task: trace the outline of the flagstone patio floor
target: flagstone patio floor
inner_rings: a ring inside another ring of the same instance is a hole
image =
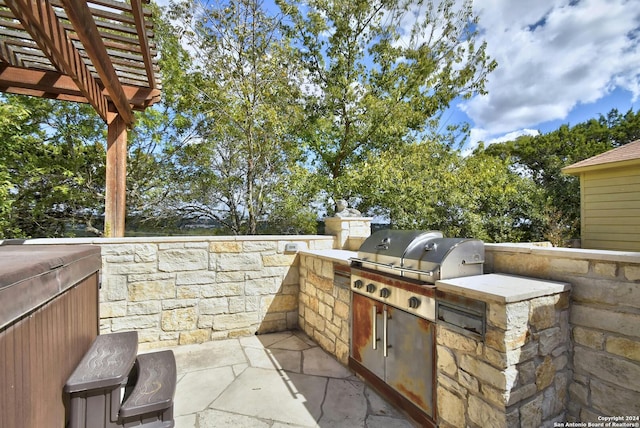
[[[294,427],[319,427],[412,428],[414,424],[367,386],[347,368],[342,365],[301,332],[293,331],[209,342],[172,348],[177,362],[178,380],[174,402],[175,428],[269,427],[273,428]]]

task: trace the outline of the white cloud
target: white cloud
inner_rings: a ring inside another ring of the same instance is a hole
[[[506,133],[496,137],[492,137],[490,133],[486,130],[478,128],[472,128],[470,132],[470,144],[468,144],[463,152],[464,156],[471,153],[477,148],[480,141],[484,142],[484,146],[486,147],[492,144],[497,143],[512,141],[519,137],[527,135],[530,136],[536,136],[540,134],[538,130],[525,128]]]
[[[488,95],[475,97],[459,106],[473,121],[475,126],[471,142],[526,128],[551,120],[564,119],[576,105],[595,102],[617,87],[630,91],[636,99],[640,97],[640,11],[637,0],[577,0],[567,1],[539,0],[531,2],[507,0],[474,0],[474,8],[480,15],[480,30],[490,56],[498,61],[498,68],[489,76],[487,85]]]
[[[169,5],[169,1],[171,0],[154,0],[154,3],[161,7],[167,7]]]
[[[514,140],[522,136],[536,136],[540,134],[538,130],[532,129],[522,129],[510,132],[499,137],[490,139],[485,142],[486,146],[491,144],[505,142]]]

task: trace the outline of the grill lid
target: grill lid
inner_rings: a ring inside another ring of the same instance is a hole
[[[482,274],[484,259],[484,244],[481,240],[466,238],[436,238],[431,240],[423,247],[415,247],[404,255],[403,266],[405,270],[405,276],[416,278],[432,283],[439,279],[445,279]]]
[[[357,261],[375,265],[383,269],[386,267],[392,269],[401,267],[403,258],[406,252],[420,245],[425,245],[428,240],[443,237],[442,232],[436,231],[394,230],[381,230],[374,233],[364,241],[359,249]]]
[[[364,241],[358,252],[358,257],[351,259],[355,266],[362,265],[378,271],[420,280],[431,284],[440,279],[482,274],[484,259],[484,245],[481,240],[465,238],[444,238],[441,231],[389,230],[381,230],[374,233]]]

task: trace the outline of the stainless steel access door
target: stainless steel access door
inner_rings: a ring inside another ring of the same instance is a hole
[[[434,344],[435,324],[419,317],[373,300],[353,292],[352,315],[351,357],[358,362],[431,417],[433,416],[434,402],[433,398],[434,382]]]
[[[435,324],[401,310],[388,306],[387,313],[389,318],[387,322],[388,347],[387,351],[385,380],[387,384],[432,417],[434,413],[434,402],[433,398],[434,382],[434,344]]]
[[[382,322],[383,304],[356,293],[352,293],[353,298],[352,305],[352,329],[351,352],[352,358],[364,366],[382,380],[385,378],[385,359],[382,352],[382,343],[381,338],[382,332]]]

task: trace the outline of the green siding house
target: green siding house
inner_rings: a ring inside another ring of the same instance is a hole
[[[562,172],[580,177],[581,207],[581,248],[629,251],[640,251],[640,140],[639,140],[563,168]]]

